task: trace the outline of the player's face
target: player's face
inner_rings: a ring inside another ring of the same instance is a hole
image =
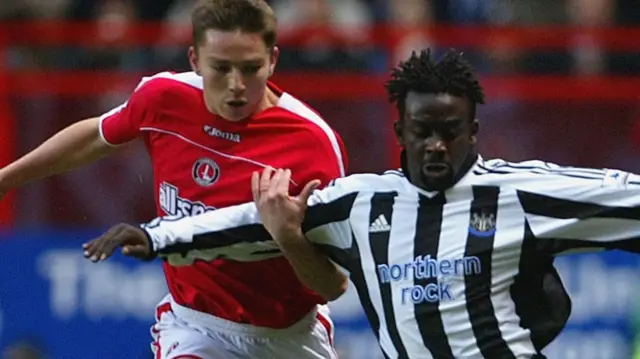
[[[464,166],[475,154],[476,135],[478,131],[478,121],[470,119],[470,105],[467,99],[447,94],[427,94],[410,92],[407,96],[405,102],[405,115],[403,119],[396,123],[396,134],[401,145],[405,148],[407,160],[407,169],[413,183],[419,187],[431,191],[447,189],[453,185],[458,178]]]
[[[230,121],[240,121],[267,107],[265,95],[267,82],[274,70],[278,52],[277,48],[271,49],[267,47],[259,33],[247,33],[239,31],[228,32],[210,29],[206,32],[204,41],[196,47],[189,50],[189,56],[193,70],[203,77],[205,102],[209,110],[221,116]]]

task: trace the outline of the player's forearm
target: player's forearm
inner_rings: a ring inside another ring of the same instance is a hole
[[[327,301],[332,301],[340,297],[347,290],[347,278],[325,255],[318,251],[308,239],[301,233],[286,239],[281,238],[278,242],[281,250],[291,265],[300,281],[309,288],[319,294]]]
[[[114,147],[108,145],[101,139],[99,131],[99,118],[91,118],[76,123],[64,129],[53,136],[38,147],[24,156],[0,170],[0,187],[4,189],[16,188],[35,180],[62,173],[94,162],[112,151]]]
[[[178,253],[192,249],[201,249],[220,248],[250,241],[256,242],[264,242],[273,240],[261,224],[259,214],[253,201],[244,204],[223,208],[214,211],[210,211],[194,216],[177,219],[170,216],[157,218],[146,224],[142,224],[142,228],[146,231],[152,243],[153,250],[167,254],[172,253]],[[221,246],[221,242],[226,244]]]

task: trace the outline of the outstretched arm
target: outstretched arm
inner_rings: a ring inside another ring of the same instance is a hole
[[[99,127],[99,118],[95,117],[75,123],[57,133],[38,147],[24,156],[0,170],[0,193],[19,187],[36,180],[62,173],[87,165],[103,157],[113,151],[115,147],[108,145],[101,137]]]
[[[617,249],[640,253],[640,177],[634,174],[616,170],[602,170],[549,167],[547,174],[535,177],[533,181],[525,181],[518,188],[517,195],[524,211],[529,229],[527,234],[534,240],[538,249],[548,254],[555,255],[579,251],[591,251]]]
[[[313,182],[307,185],[299,197],[288,197],[288,173],[283,172],[271,179],[271,170],[266,170],[263,176],[266,185],[281,182],[281,187],[269,197],[259,193],[258,175],[254,173],[253,186],[255,202],[225,208],[190,217],[177,218],[167,217],[157,218],[141,228],[124,224],[117,225],[100,237],[85,244],[85,256],[95,261],[107,259],[116,248],[121,247],[124,254],[145,259],[161,256],[173,265],[191,264],[195,260],[211,260],[217,258],[224,258],[241,261],[253,261],[284,255],[289,261],[302,283],[328,300],[337,299],[347,287],[346,278],[336,266],[310,242],[305,237],[303,233],[316,230],[327,234],[320,245],[326,245],[333,240],[340,241],[341,234],[350,232],[343,217],[349,213],[349,208],[339,210],[331,204],[327,206],[323,201],[334,195],[322,196],[323,192],[331,192],[333,188],[314,192],[308,203],[316,204],[305,217],[306,201],[317,184]],[[337,214],[341,220],[332,221]]]
[[[143,79],[128,101],[123,105],[100,117],[90,118],[73,124],[57,133],[38,147],[24,156],[0,170],[0,197],[7,191],[24,185],[36,180],[66,172],[92,163],[114,151],[117,145],[123,144],[131,141],[138,137],[140,124],[144,121],[150,120],[153,116],[149,103],[154,102],[156,95],[148,86],[143,86],[149,79]]]

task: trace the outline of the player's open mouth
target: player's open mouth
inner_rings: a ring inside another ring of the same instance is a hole
[[[424,173],[430,176],[438,176],[443,174],[447,172],[450,168],[449,164],[443,163],[431,163],[423,165],[422,169],[423,173]]]
[[[247,101],[243,100],[231,100],[233,101],[228,101],[227,103],[230,107],[239,108],[247,104]]]

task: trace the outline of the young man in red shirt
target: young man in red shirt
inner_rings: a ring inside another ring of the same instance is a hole
[[[250,201],[253,197],[246,184],[254,171],[269,167],[294,169],[294,186],[318,178],[325,184],[334,178],[344,176],[346,155],[340,138],[311,108],[278,88],[268,80],[273,73],[278,55],[276,40],[276,18],[264,0],[207,0],[198,5],[192,15],[194,45],[188,50],[193,72],[175,74],[167,72],[143,79],[126,103],[98,118],[87,119],[64,129],[33,151],[0,171],[0,193],[38,179],[67,171],[92,162],[110,153],[120,145],[141,137],[152,159],[158,215],[179,218]],[[157,307],[152,346],[158,358],[335,358],[332,342],[333,329],[324,303],[341,295],[346,287],[346,277],[330,262],[310,246],[296,249],[309,261],[291,262],[272,250],[254,252],[245,257],[211,256],[205,250],[166,257],[164,268],[170,293]],[[336,275],[320,283],[312,272],[332,270]]]

